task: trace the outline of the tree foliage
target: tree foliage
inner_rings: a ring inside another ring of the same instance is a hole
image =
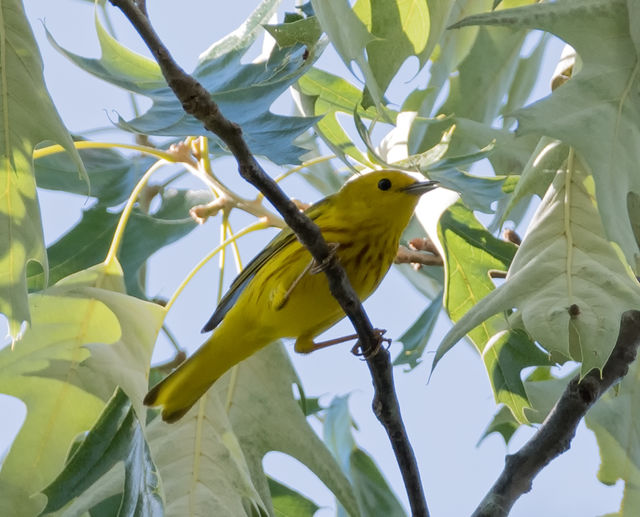
[[[405,333],[395,364],[413,368],[437,348],[431,372],[455,344],[466,338],[481,356],[496,400],[496,416],[487,429],[509,441],[518,427],[541,424],[571,378],[553,368],[559,364],[582,377],[605,366],[616,343],[623,314],[640,306],[639,259],[640,11],[633,0],[567,0],[544,4],[529,0],[313,0],[297,7],[275,0],[263,0],[238,28],[203,51],[191,73],[205,87],[226,117],[239,124],[251,151],[283,178],[296,173],[324,195],[335,191],[352,172],[388,166],[423,174],[445,187],[420,204],[403,244],[428,237],[443,265],[400,268],[424,299],[423,313]],[[95,30],[101,57],[87,58],[61,46],[54,28],[46,31],[50,44],[79,68],[114,86],[151,101],[147,110],[128,120],[118,114],[115,125],[132,144],[102,142],[66,131],[44,85],[39,50],[19,0],[0,5],[1,91],[0,312],[7,317],[12,344],[0,349],[0,392],[21,399],[27,407],[27,418],[3,460],[0,472],[0,515],[206,515],[212,504],[217,515],[312,516],[319,507],[303,494],[266,476],[262,462],[268,451],[284,452],[307,466],[336,495],[338,515],[405,515],[404,509],[373,459],[355,443],[346,398],[336,396],[327,408],[308,398],[282,344],[273,344],[228,372],[178,424],[168,426],[140,402],[150,383],[166,372],[168,365],[151,366],[151,353],[174,302],[202,265],[228,248],[238,255],[237,240],[249,233],[284,224],[260,196],[248,199],[233,189],[219,165],[231,154],[221,140],[184,111],[155,61],[127,49],[107,27],[113,8],[96,5]],[[604,484],[625,481],[625,495],[617,515],[639,514],[640,441],[634,412],[639,376],[636,362],[628,375],[589,410],[585,421],[598,440],[602,461],[599,477]],[[221,218],[221,242],[165,301],[151,300],[143,279],[149,256],[182,238],[208,217]],[[82,218],[46,249],[36,187],[89,197]],[[550,36],[564,40],[577,54],[547,98],[527,105]],[[423,87],[411,86],[398,100],[393,83],[406,60],[416,61]],[[338,76],[317,64],[324,51],[332,47],[352,73]],[[440,342],[432,331],[443,310],[453,327]],[[272,104],[286,94],[296,112],[285,116],[272,112]],[[520,245],[499,236],[504,225],[527,231]],[[201,181],[200,190],[173,186],[176,179],[188,173]],[[233,232],[230,218],[242,211],[252,219],[244,229]],[[161,185],[148,181],[167,165],[178,171]],[[271,38],[256,59],[245,59],[267,33]],[[309,423],[313,418],[323,423],[322,440]]]

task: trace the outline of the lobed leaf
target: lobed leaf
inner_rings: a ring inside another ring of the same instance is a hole
[[[262,28],[260,23],[267,22],[275,0],[264,0],[240,29],[206,51],[192,74],[211,94],[224,116],[241,126],[245,140],[254,154],[263,155],[278,164],[297,163],[304,150],[292,142],[315,122],[314,118],[288,117],[274,114],[269,111],[271,104],[291,85],[310,68],[322,49],[322,45],[306,48],[300,45],[284,49],[274,49],[266,59],[248,64],[240,63],[249,46]],[[200,121],[185,113],[180,103],[166,83],[156,63],[128,50],[109,35],[96,18],[96,28],[102,52],[101,59],[84,58],[59,46],[48,32],[48,37],[56,49],[77,65],[96,76],[119,87],[150,98],[153,104],[147,112],[137,118],[127,121],[119,117],[118,124],[123,129],[141,134],[180,137],[204,135],[217,144],[219,152],[227,152],[215,135],[205,130]]]
[[[165,314],[160,306],[125,295],[122,272],[116,262],[109,265],[102,264],[67,277],[48,289],[28,297],[33,316],[32,331],[26,335],[22,344],[13,351],[8,346],[0,351],[0,392],[20,398],[28,406],[26,419],[5,460],[0,475],[0,484],[8,483],[30,494],[39,492],[54,479],[63,467],[69,447],[78,434],[90,428],[117,386],[121,386],[132,400],[138,414],[142,414],[142,397],[147,389],[147,373],[152,349]]]
[[[515,74],[522,61],[520,55],[526,35],[526,30],[488,29],[473,27],[457,31],[447,31],[441,42],[441,54],[435,57],[425,95],[417,111],[420,116],[427,118],[440,114],[468,119],[491,125],[509,100],[507,94],[512,90],[512,83],[521,81]],[[447,126],[441,127],[418,123],[412,130],[410,152],[415,153],[433,146]],[[491,9],[491,2],[473,0],[458,2],[451,12],[450,23],[461,18]],[[449,88],[448,96],[441,106],[436,107],[436,101],[448,82]],[[531,2],[512,1],[503,3],[508,6]]]
[[[22,1],[8,0],[0,5],[0,46],[2,50],[2,65],[0,69],[0,90],[2,94],[0,105],[1,128],[0,133],[0,193],[0,300],[0,313],[5,314],[9,321],[9,332],[14,341],[20,334],[22,323],[31,321],[27,295],[26,268],[28,262],[35,261],[46,271],[47,265],[38,200],[32,162],[32,155],[36,145],[44,141],[53,141],[62,145],[72,158],[77,174],[84,174],[82,163],[65,128],[47,92],[43,78],[41,57],[23,9]]]
[[[633,231],[626,201],[629,193],[640,194],[640,176],[637,172],[637,165],[640,161],[640,149],[636,144],[637,135],[640,130],[640,100],[634,93],[640,88],[638,65],[637,28],[629,23],[629,3],[624,0],[583,0],[538,5],[472,17],[462,21],[460,25],[491,24],[514,28],[534,28],[553,33],[575,48],[582,62],[581,70],[550,96],[515,114],[519,122],[519,132],[523,134],[531,133],[548,135],[575,148],[585,160],[593,174],[596,187],[595,191],[602,216],[603,228],[606,236],[621,247],[628,262],[637,270],[637,257],[640,252]]]
[[[529,335],[551,353],[556,360],[572,359],[581,362],[581,376],[595,368],[602,368],[615,344],[622,313],[640,304],[640,287],[616,249],[606,238],[594,194],[594,180],[580,159],[570,153],[566,168],[560,169],[531,222],[528,232],[511,265],[505,283],[487,296],[468,311],[445,337],[436,354],[436,361],[464,335],[499,312],[516,308],[518,316]]]

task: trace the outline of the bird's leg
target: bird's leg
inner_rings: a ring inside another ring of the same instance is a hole
[[[279,302],[275,306],[275,310],[279,310],[283,308],[295,288],[305,275],[313,269],[314,262],[315,261],[311,260],[299,275],[295,279],[284,294]]]
[[[319,342],[315,342],[307,336],[301,336],[296,340],[295,347],[295,352],[306,354],[334,345],[338,344],[358,338],[358,334],[352,334],[350,335]],[[381,337],[385,334],[386,330],[382,329],[374,329],[374,334],[379,342],[371,353],[366,355],[357,351],[360,346],[360,342],[358,341],[351,350],[354,355],[363,356],[366,358],[376,354],[381,348],[381,343],[384,342],[391,343],[391,339]]]

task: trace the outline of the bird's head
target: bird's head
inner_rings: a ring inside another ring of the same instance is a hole
[[[381,170],[356,176],[346,183],[336,196],[340,205],[345,208],[354,219],[360,219],[385,225],[391,222],[402,227],[400,231],[407,225],[410,218],[421,195],[437,187],[439,182],[433,181],[421,181],[410,175],[401,171]]]

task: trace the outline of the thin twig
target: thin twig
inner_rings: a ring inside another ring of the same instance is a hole
[[[515,454],[506,456],[504,469],[495,483],[475,511],[472,517],[506,517],[516,500],[531,489],[533,479],[545,466],[558,456],[569,449],[579,423],[591,406],[614,384],[627,374],[629,366],[635,359],[640,340],[640,311],[629,311],[623,314],[619,335],[615,346],[602,371],[593,370],[580,381],[578,376],[572,379],[562,395],[534,436]]]
[[[404,246],[400,245],[393,263],[400,264],[407,263],[415,265],[442,266],[444,262],[441,256],[432,254],[432,253],[411,249]]]
[[[143,39],[158,63],[168,84],[182,104],[184,110],[201,121],[206,129],[217,135],[226,145],[237,161],[240,175],[259,190],[276,208],[318,264],[328,264],[323,270],[327,276],[330,290],[352,323],[356,330],[371,373],[375,391],[373,406],[374,412],[389,436],[406,488],[413,517],[428,517],[428,511],[414,453],[405,430],[393,384],[392,369],[389,352],[382,348],[375,354],[367,353],[376,349],[378,342],[371,323],[349,281],[344,270],[331,252],[318,227],[301,212],[266,173],[252,155],[243,137],[241,128],[224,117],[210,95],[202,85],[178,66],[151,26],[148,19],[132,0],[110,0],[112,4],[123,12]]]

